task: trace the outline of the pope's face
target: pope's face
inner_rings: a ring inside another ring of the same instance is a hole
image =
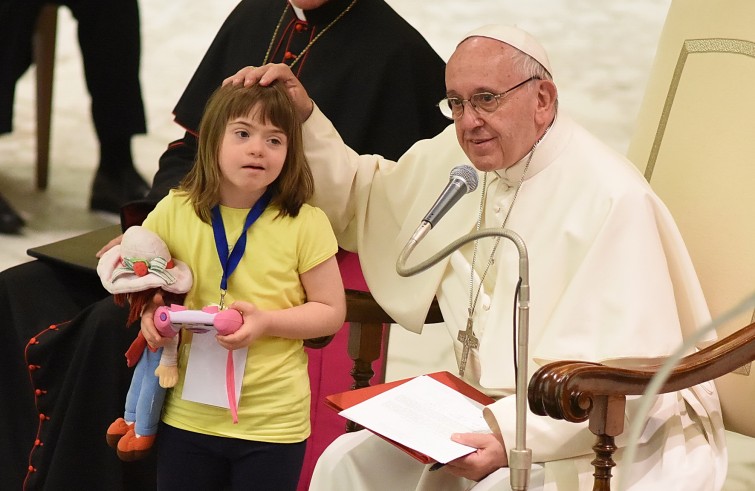
[[[542,81],[534,79],[500,98],[497,109],[489,113],[473,108],[468,102],[464,102],[464,112],[455,122],[458,141],[471,162],[481,171],[491,171],[510,167],[527,154],[537,139],[536,111],[538,106],[538,88]],[[461,42],[447,63],[445,79],[448,97],[455,97],[465,100],[478,93],[484,92],[498,94],[510,89],[528,78],[515,68],[512,57],[517,51],[508,45],[489,38],[473,37]]]

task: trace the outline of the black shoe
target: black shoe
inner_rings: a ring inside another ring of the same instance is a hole
[[[3,197],[0,194],[0,233],[5,234],[18,234],[25,223],[24,221]]]
[[[149,187],[143,178],[132,168],[119,174],[113,175],[98,171],[93,182],[90,203],[90,209],[94,211],[101,211],[118,214],[122,206],[128,202],[144,198],[149,191]]]

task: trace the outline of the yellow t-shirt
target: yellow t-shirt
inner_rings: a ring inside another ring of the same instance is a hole
[[[181,396],[192,339],[191,333],[183,331],[179,350],[179,382],[166,396],[162,418],[169,425],[190,431],[211,435],[268,442],[289,443],[302,441],[310,435],[310,392],[307,368],[307,358],[302,341],[275,337],[262,337],[249,347],[238,407],[238,424],[233,424],[229,409],[183,400]],[[297,217],[276,217],[279,208],[270,204],[248,231],[245,251],[237,267],[229,278],[225,304],[229,305],[236,300],[248,301],[263,310],[283,309],[303,304],[307,299],[298,275],[334,256],[337,251],[337,242],[327,218],[319,208],[303,205]],[[201,221],[186,198],[171,191],[145,220],[143,226],[157,233],[166,243],[173,257],[187,263],[193,274],[193,285],[184,304],[192,310],[219,303],[222,272],[211,225]],[[228,243],[232,250],[241,232],[249,210],[220,207]],[[225,380],[218,380],[218,384],[225,384]]]

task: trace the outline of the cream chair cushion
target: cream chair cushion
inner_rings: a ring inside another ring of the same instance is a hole
[[[628,154],[668,206],[680,228],[703,286],[712,314],[716,317],[755,293],[755,89],[755,3],[751,0],[674,0],[670,7]],[[721,397],[730,451],[730,476],[725,489],[755,489],[755,394],[755,377],[748,366],[715,381]],[[753,309],[749,308],[719,329],[719,337],[753,322]]]

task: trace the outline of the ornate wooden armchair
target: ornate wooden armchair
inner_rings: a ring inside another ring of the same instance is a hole
[[[711,313],[716,317],[755,291],[755,193],[751,192],[755,183],[754,147],[752,115],[755,111],[755,94],[750,88],[755,80],[755,30],[751,27],[755,12],[755,3],[747,0],[727,0],[716,2],[673,0],[664,26],[628,156],[644,172],[647,179],[668,206],[681,231],[702,284]],[[596,434],[595,489],[609,489],[615,437],[623,431],[625,396],[642,394],[656,367],[648,366],[633,370],[612,368],[597,364],[563,361],[544,366],[532,377],[528,393],[533,412],[569,421],[589,421],[589,428]],[[755,490],[755,411],[751,408],[755,397],[755,382],[750,374],[750,363],[755,357],[755,315],[751,309],[718,328],[719,342],[682,360],[661,390],[665,393],[713,379],[720,395],[729,451],[729,475],[723,489]]]

